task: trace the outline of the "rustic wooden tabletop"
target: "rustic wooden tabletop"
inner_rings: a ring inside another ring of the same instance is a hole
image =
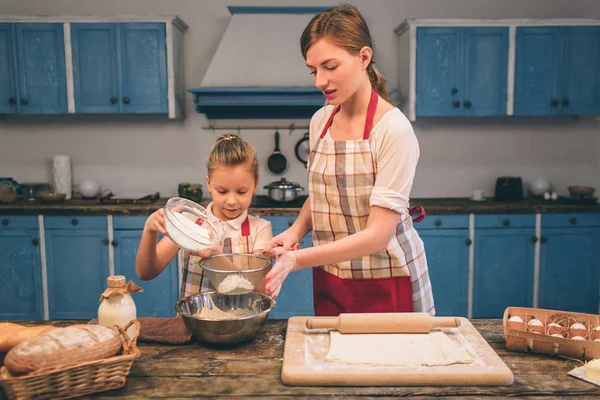
[[[505,387],[296,387],[283,385],[280,378],[287,321],[269,321],[254,342],[234,347],[210,347],[196,343],[183,346],[149,344],[138,342],[142,355],[134,363],[124,388],[96,394],[85,398],[101,399],[116,398],[134,399],[163,398],[233,398],[245,397],[260,398],[269,397],[286,398],[375,397],[379,398],[394,397],[428,398],[435,397],[476,399],[481,398],[508,397],[556,399],[568,397],[573,398],[600,398],[600,387],[567,375],[568,371],[580,365],[577,361],[554,357],[505,351],[501,320],[474,319],[472,323],[514,373],[514,385]],[[57,322],[56,325],[67,325],[74,322]]]

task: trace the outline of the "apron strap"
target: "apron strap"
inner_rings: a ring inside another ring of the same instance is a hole
[[[250,235],[250,229],[249,218],[247,217],[244,221],[241,226],[241,232],[243,237],[251,236]]]
[[[368,106],[365,124],[363,135],[363,139],[366,140],[369,138],[373,125],[374,118],[378,102],[379,97],[376,91],[373,88],[372,90]],[[333,111],[320,135],[320,139],[323,139],[327,131],[330,127],[333,121],[334,116],[336,115],[340,108],[338,105]]]
[[[408,209],[408,211],[411,218],[415,213],[419,215],[413,219],[413,222],[417,223],[422,221],[426,216],[426,212],[423,206],[416,206]]]

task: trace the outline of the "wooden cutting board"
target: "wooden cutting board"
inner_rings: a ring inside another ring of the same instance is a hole
[[[461,326],[457,328],[444,328],[443,330],[450,339],[460,344],[469,351],[475,360],[473,364],[464,364],[430,367],[353,365],[324,361],[329,349],[329,333],[325,330],[306,330],[305,325],[306,317],[291,317],[288,322],[284,351],[282,373],[283,384],[295,386],[490,386],[511,385],[514,378],[512,372],[467,319],[461,318]]]

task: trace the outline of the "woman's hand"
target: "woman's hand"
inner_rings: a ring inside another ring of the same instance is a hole
[[[213,248],[196,252],[192,252],[189,254],[202,258],[206,258],[213,255],[221,254],[223,253],[223,249],[221,245],[218,245],[214,247]]]
[[[266,276],[267,281],[266,286],[266,293],[274,299],[277,297],[281,289],[282,284],[288,275],[297,265],[297,259],[295,251],[287,251],[282,247],[275,247],[271,252],[276,259],[276,261],[270,272]]]
[[[157,232],[166,235],[167,233],[165,226],[165,218],[164,209],[160,208],[148,217],[145,224],[144,229],[153,232]]]
[[[265,253],[272,253],[272,250],[276,248],[281,248],[286,251],[294,249],[295,246],[297,246],[298,238],[290,232],[289,229],[272,238],[266,246],[264,250]]]

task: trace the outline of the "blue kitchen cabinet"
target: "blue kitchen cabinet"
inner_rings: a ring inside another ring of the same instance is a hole
[[[0,320],[32,320],[43,319],[42,280],[38,225],[36,216],[0,216]]]
[[[71,28],[71,40],[73,60],[73,68],[75,107],[77,113],[115,113],[120,111],[121,107],[119,83],[117,47],[117,25],[113,23],[72,23]]]
[[[438,28],[419,27],[417,31],[416,116],[485,116],[506,115],[508,56],[508,28],[460,28],[456,27]]]
[[[597,314],[599,309],[600,256],[599,252],[600,238],[600,215],[594,214],[584,214],[572,215],[556,214],[542,216],[539,291],[539,307],[550,309]]]
[[[174,317],[176,313],[173,307],[179,298],[178,286],[178,271],[177,256],[170,262],[160,275],[150,281],[140,281],[135,269],[137,252],[147,216],[115,216],[113,219],[114,239],[111,244],[114,248],[115,274],[125,276],[127,281],[132,280],[144,290],[132,295],[136,305],[138,317]]]
[[[468,307],[468,283],[469,261],[469,248],[472,244],[469,238],[469,227],[468,215],[448,215],[442,216],[430,215],[422,222],[414,225],[424,243],[437,316],[460,316],[467,317]]]
[[[106,289],[106,280],[109,275],[108,248],[109,244],[107,229],[107,218],[103,216],[44,216],[45,226],[46,252],[48,287],[49,319],[90,319],[97,316],[98,303],[101,293]]]
[[[0,23],[0,114],[12,114],[17,112],[17,98],[16,75],[16,56],[14,50],[14,24],[8,23]]]
[[[543,115],[596,114],[600,112],[600,27],[517,27],[515,66],[515,88],[514,115]]]
[[[15,23],[18,82],[18,100],[20,113],[27,114],[67,114],[66,76],[64,46],[63,24],[59,23]]]
[[[276,299],[276,306],[268,317],[271,319],[287,319],[293,316],[310,316],[314,315],[312,280],[312,268],[306,268],[299,271],[291,272],[283,283],[280,293]],[[289,228],[296,218],[296,216],[262,216],[266,219],[272,222],[273,236],[277,235]],[[312,234],[310,233],[302,239],[303,243],[301,248],[312,247]]]
[[[536,241],[535,234],[535,215],[475,215],[475,239],[473,287],[473,318],[494,318],[501,317],[508,306],[532,307],[533,303],[534,251]]]
[[[165,23],[77,23],[71,25],[75,103],[76,113],[168,113],[166,42]]]

